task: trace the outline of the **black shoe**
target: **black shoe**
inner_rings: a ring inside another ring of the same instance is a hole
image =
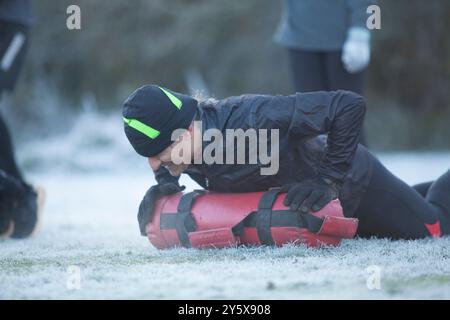
[[[41,221],[41,215],[45,199],[45,191],[41,188],[34,188],[22,181],[5,173],[4,171],[0,170],[0,239],[11,237],[14,238],[23,238],[31,236],[37,231]]]
[[[10,176],[4,171],[0,170],[0,240],[9,238],[13,232],[14,226],[12,219],[11,212],[12,203],[11,198],[21,192],[22,188],[20,181],[14,177]]]
[[[14,223],[14,230],[11,236],[13,238],[24,238],[30,236],[34,231],[38,223],[38,199],[37,193],[31,186],[25,185],[23,192],[19,195],[13,199],[11,211],[12,220]]]
[[[5,221],[1,222],[0,227],[0,240],[4,240],[10,238],[14,230],[14,223],[10,220]]]
[[[5,201],[3,197],[0,197],[0,240],[6,239],[10,237],[13,232],[14,228],[14,224],[12,220],[11,219],[10,212],[8,204],[9,203]]]

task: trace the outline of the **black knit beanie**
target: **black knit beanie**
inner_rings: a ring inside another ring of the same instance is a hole
[[[177,129],[187,129],[192,122],[197,110],[197,101],[191,97],[154,85],[146,85],[133,92],[126,100],[123,105],[123,116],[125,133],[129,141],[137,153],[145,157],[151,157],[157,155],[173,143],[171,139],[172,132]]]

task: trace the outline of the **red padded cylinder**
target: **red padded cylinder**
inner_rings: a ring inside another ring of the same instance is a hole
[[[258,204],[264,192],[236,193],[223,193],[208,192],[195,198],[191,213],[196,225],[196,230],[188,234],[191,247],[197,248],[221,248],[242,245],[261,245],[256,227],[245,227],[240,235],[233,235],[232,228],[244,220],[248,215],[258,210]],[[317,212],[310,212],[310,214],[323,219],[322,225],[319,231],[314,233],[305,228],[293,227],[271,227],[270,231],[275,245],[280,246],[287,243],[304,244],[311,247],[330,246],[338,246],[343,238],[353,238],[357,231],[358,220],[344,217],[339,200],[332,201],[321,210]],[[164,197],[157,202],[152,221],[148,224],[146,229],[149,240],[157,249],[165,249],[181,245],[176,229],[161,229],[161,214],[176,214],[178,204],[183,194],[179,193],[174,195]],[[274,203],[271,210],[290,210],[283,203],[286,193],[280,193]]]

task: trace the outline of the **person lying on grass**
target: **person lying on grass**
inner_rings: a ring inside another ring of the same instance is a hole
[[[450,169],[435,181],[411,187],[388,171],[377,158],[363,146],[358,144],[366,108],[364,99],[359,95],[350,91],[314,92],[298,93],[286,96],[245,94],[220,100],[210,99],[198,99],[154,85],[146,85],[133,92],[123,104],[124,133],[137,153],[147,158],[158,182],[147,191],[141,203],[138,215],[141,232],[145,236],[145,226],[152,219],[149,215],[159,197],[183,191],[177,180],[184,172],[205,189],[220,192],[245,192],[262,191],[279,186],[286,192],[285,205],[301,212],[318,211],[333,199],[339,198],[345,216],[359,219],[357,235],[361,237],[386,237],[394,239],[413,239],[431,236],[437,237],[450,234]],[[233,131],[240,133],[231,138],[243,141],[242,136],[248,134],[249,130],[257,130],[266,141],[258,141],[258,147],[250,143],[244,145],[246,155],[238,160],[239,147],[229,141],[216,141]],[[259,157],[265,154],[278,161],[276,165],[262,161]],[[269,153],[259,152],[264,145],[269,145]],[[277,169],[269,173],[263,175],[263,169]],[[248,161],[255,153],[258,157],[257,161]],[[219,161],[204,161],[206,156]]]

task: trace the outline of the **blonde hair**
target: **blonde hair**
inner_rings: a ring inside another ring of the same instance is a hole
[[[198,90],[194,92],[195,93],[191,96],[196,100],[197,100],[199,106],[202,107],[209,106],[213,106],[217,104],[218,102],[218,100],[216,98],[207,96],[202,91]]]

